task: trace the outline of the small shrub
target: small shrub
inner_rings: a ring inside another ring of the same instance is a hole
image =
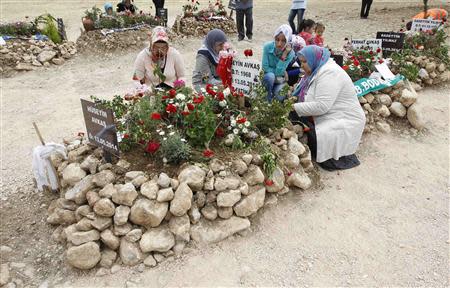
[[[167,139],[162,141],[161,144],[160,150],[163,156],[167,161],[167,163],[174,164],[178,164],[185,161],[189,160],[191,156],[191,148],[187,142],[183,139],[181,137],[176,131],[173,135],[169,135],[166,137]]]

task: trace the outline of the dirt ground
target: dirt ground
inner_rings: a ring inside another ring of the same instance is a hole
[[[123,94],[132,86],[131,77],[137,50],[110,58],[80,55],[62,66],[20,74],[1,81],[1,152],[0,235],[1,245],[7,245],[14,250],[9,263],[15,263],[14,275],[33,287],[43,284],[52,287],[109,286],[120,287],[136,285],[149,287],[198,286],[425,286],[449,286],[449,196],[448,191],[449,167],[449,85],[420,92],[420,103],[426,111],[427,128],[424,132],[394,131],[389,135],[365,135],[358,155],[363,165],[351,170],[337,173],[322,172],[322,189],[300,193],[293,192],[281,198],[277,205],[264,209],[253,220],[250,232],[244,236],[236,236],[216,245],[192,249],[180,258],[168,260],[157,267],[140,272],[135,268],[125,268],[114,274],[95,278],[95,271],[81,272],[73,270],[64,262],[63,247],[51,240],[52,227],[46,223],[46,209],[53,195],[38,193],[33,186],[31,170],[31,150],[39,143],[31,123],[36,120],[46,141],[60,142],[63,137],[85,130],[79,99],[95,95],[101,97]],[[397,30],[405,19],[420,11],[420,1],[374,1],[369,20],[359,20],[359,1],[309,0],[307,17],[318,19],[326,25],[325,41],[332,47],[340,47],[344,37],[364,38],[374,36],[376,31]],[[45,12],[64,18],[70,40],[75,40],[80,31],[82,12],[95,3],[100,7],[103,1],[31,1],[7,0],[1,2],[1,20],[20,19],[25,16],[36,16]],[[261,48],[278,25],[286,22],[290,1],[254,1],[255,35],[252,43],[245,41],[237,43],[235,36],[230,39],[237,51],[253,48],[256,60],[261,58]],[[194,52],[200,45],[201,39],[189,39],[175,44],[184,57],[188,79],[194,64]],[[171,23],[185,1],[167,1]],[[150,1],[136,0],[139,9],[149,5]],[[442,2],[435,0],[430,5],[437,6]]]

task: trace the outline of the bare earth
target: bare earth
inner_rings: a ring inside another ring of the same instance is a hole
[[[17,276],[33,287],[43,283],[65,287],[104,286],[125,287],[127,280],[146,287],[204,286],[449,286],[449,280],[449,85],[420,92],[420,103],[426,111],[427,130],[420,133],[408,130],[395,130],[389,135],[365,135],[359,153],[362,166],[348,171],[333,173],[322,171],[322,188],[306,192],[292,192],[279,200],[277,205],[262,210],[252,221],[251,231],[243,236],[236,236],[216,245],[190,249],[181,258],[168,260],[154,268],[139,272],[134,268],[123,267],[118,273],[97,278],[94,272],[77,272],[64,263],[63,247],[51,241],[52,227],[46,224],[46,207],[54,196],[37,192],[33,186],[31,170],[31,149],[39,143],[31,124],[35,120],[47,141],[60,142],[63,137],[85,130],[79,99],[93,95],[104,97],[121,94],[131,87],[132,64],[137,53],[138,49],[110,58],[79,56],[60,67],[20,74],[1,81],[1,150],[0,243],[15,249],[10,261],[27,264],[25,268],[20,268]],[[309,0],[307,15],[326,24],[325,40],[332,47],[340,47],[344,37],[363,38],[373,36],[376,31],[398,30],[402,18],[407,19],[420,11],[420,1],[374,1],[369,21],[359,19],[359,0],[339,1]],[[1,1],[1,20],[20,19],[26,15],[34,17],[46,11],[65,19],[70,40],[75,41],[78,35],[83,11],[95,3],[102,7],[102,1]],[[290,1],[255,1],[254,17],[255,21],[254,41],[237,43],[234,35],[231,40],[238,51],[253,47],[255,60],[261,58],[261,47],[277,26],[286,22]],[[174,44],[185,57],[189,76],[193,67],[195,51],[200,45],[200,39],[189,39]],[[182,1],[168,1],[170,23],[181,10]],[[136,0],[138,7],[142,9],[151,1]],[[431,6],[438,6],[442,1],[431,1]]]

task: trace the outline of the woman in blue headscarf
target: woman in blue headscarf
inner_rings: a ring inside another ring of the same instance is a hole
[[[104,11],[105,9],[104,15],[108,16],[112,16],[114,15],[113,6],[111,3],[105,3],[104,6]]]
[[[208,33],[203,41],[202,47],[198,50],[196,58],[196,62],[192,78],[192,83],[195,89],[198,91],[207,84],[218,85],[222,84],[222,81],[218,75],[216,69],[220,59],[219,54],[224,48],[224,44],[227,42],[227,38],[225,34],[222,30],[218,29],[213,29]]]
[[[291,120],[305,122],[311,129],[308,133],[308,143],[313,156],[321,167],[327,170],[349,169],[360,164],[355,154],[365,126],[365,115],[358,100],[353,83],[347,73],[331,59],[328,49],[313,45],[309,45],[297,53],[305,74],[292,94],[298,98],[298,103],[294,104],[295,112],[290,114]]]

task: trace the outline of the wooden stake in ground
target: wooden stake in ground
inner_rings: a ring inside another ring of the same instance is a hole
[[[52,171],[56,177],[57,179],[57,189],[55,190],[52,191],[54,192],[58,192],[60,188],[60,185],[58,175],[56,171],[56,169],[50,159],[50,163]],[[36,123],[34,122],[33,121],[33,125],[36,132],[42,145],[45,146],[45,143],[43,138],[38,128]],[[49,191],[51,188],[52,187],[48,187]]]

